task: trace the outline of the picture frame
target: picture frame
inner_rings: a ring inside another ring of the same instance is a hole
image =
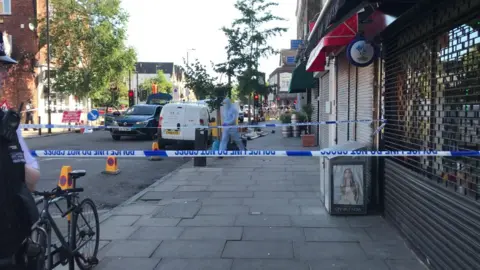
[[[331,163],[330,178],[331,183],[330,188],[330,201],[331,207],[330,213],[333,215],[363,215],[367,213],[367,191],[365,183],[366,177],[366,165],[365,161],[357,161],[352,160],[348,161],[339,161]]]

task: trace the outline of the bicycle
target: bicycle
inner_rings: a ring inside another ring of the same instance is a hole
[[[69,177],[73,180],[73,186],[69,189],[62,189],[58,186],[51,191],[38,192],[38,191],[32,193],[35,195],[44,197],[37,204],[43,202],[43,210],[41,211],[40,218],[32,227],[32,240],[42,248],[35,262],[37,269],[41,269],[50,270],[61,264],[64,265],[69,264],[70,269],[74,269],[75,261],[80,269],[85,270],[91,269],[99,263],[97,257],[99,245],[99,219],[97,210],[95,204],[91,199],[87,198],[79,202],[79,193],[85,190],[82,188],[76,188],[76,180],[86,175],[86,170],[75,170],[69,173]],[[51,204],[55,204],[61,213],[62,219],[68,215],[71,220],[68,227],[67,240],[65,239],[50,212],[49,208]],[[94,241],[93,253],[89,256],[84,255],[82,250],[93,237]],[[85,211],[89,206],[92,210],[92,214],[95,224],[91,227],[86,220],[84,215]],[[63,212],[57,203],[62,200],[66,200],[67,204],[67,210]],[[61,246],[52,243],[52,229],[59,241]],[[87,228],[80,228],[78,224],[81,220],[85,221]],[[77,240],[84,240],[89,237],[83,244],[79,244]]]

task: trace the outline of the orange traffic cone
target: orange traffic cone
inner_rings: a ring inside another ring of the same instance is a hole
[[[159,151],[159,147],[158,142],[153,142],[152,145],[152,151]],[[151,161],[155,161],[162,160],[161,157],[157,156],[150,156],[149,159]]]

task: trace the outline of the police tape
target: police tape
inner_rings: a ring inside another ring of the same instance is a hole
[[[167,151],[163,150],[154,151],[150,150],[146,151],[140,150],[34,150],[30,153],[35,157],[48,157],[71,158],[87,157],[100,158],[112,156],[119,157],[139,158],[152,157],[224,157],[228,156],[247,157],[381,157],[438,156],[460,157],[475,156],[480,156],[480,151],[418,151],[414,150],[398,151],[366,151],[362,150],[344,151],[314,151],[292,150],[251,150],[229,151],[203,150],[171,150]]]
[[[364,123],[381,122],[385,123],[385,120],[372,120],[347,120],[333,121],[311,122],[294,123],[278,124],[273,124],[265,123],[267,124],[244,125],[215,126],[197,125],[182,126],[181,129],[202,128],[212,129],[215,128],[263,128],[297,126],[305,126],[328,125],[348,123]],[[21,124],[19,128],[74,128],[97,129],[131,129],[128,131],[132,131],[136,129],[140,129],[159,128],[155,126],[146,126],[145,122],[133,123],[128,123],[124,122],[127,124],[120,123],[117,125],[113,125],[107,126],[101,125],[97,126],[93,125],[71,125],[49,124]],[[178,126],[162,126],[162,128],[167,129],[178,129]]]

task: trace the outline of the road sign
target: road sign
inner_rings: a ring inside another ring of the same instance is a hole
[[[303,40],[291,40],[291,50],[296,50],[301,46],[299,45],[303,45]]]
[[[0,109],[6,111],[11,107],[8,102],[7,100],[3,100],[3,101],[0,105]]]
[[[92,109],[92,111],[88,113],[87,118],[90,121],[94,121],[98,119],[100,114],[98,110],[94,109]]]
[[[291,65],[295,64],[295,56],[287,56],[286,59],[286,63],[287,65]]]
[[[62,117],[62,123],[69,123],[71,122],[76,123],[80,122],[80,119],[82,111],[78,110],[79,111],[64,111]]]

